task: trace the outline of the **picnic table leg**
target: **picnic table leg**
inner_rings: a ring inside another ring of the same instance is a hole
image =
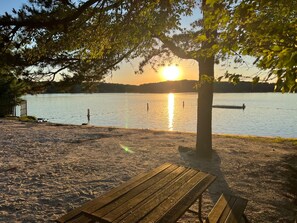
[[[197,210],[193,210],[190,208],[189,207],[188,211],[198,215],[199,222],[203,222],[202,215],[202,196],[201,194],[198,198],[198,210],[196,211]]]
[[[198,217],[200,222],[203,222],[202,217],[202,195],[200,195],[198,199]]]

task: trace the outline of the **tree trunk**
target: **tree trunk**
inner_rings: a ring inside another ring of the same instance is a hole
[[[198,91],[198,103],[197,114],[198,118],[197,123],[197,127],[196,150],[199,157],[211,157],[212,153],[212,114],[213,92],[214,65],[214,56],[206,58],[202,58],[198,60],[199,66],[199,79],[200,85]]]
[[[0,96],[0,117],[6,117],[4,116],[12,115],[13,113],[14,106],[12,102],[13,101],[8,98]]]

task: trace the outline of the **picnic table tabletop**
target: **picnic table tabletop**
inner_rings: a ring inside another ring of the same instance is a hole
[[[135,177],[99,197],[92,200],[66,214],[57,220],[59,222],[108,222],[126,222],[130,223],[137,222],[174,222],[178,220],[194,202],[200,198],[200,206],[201,204],[201,195],[210,185],[215,180],[215,176],[203,172],[196,169],[168,163],[166,163],[148,172],[138,175]]]

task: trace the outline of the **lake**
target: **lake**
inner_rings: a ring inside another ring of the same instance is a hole
[[[95,94],[50,94],[28,95],[23,98],[27,100],[28,106],[28,115],[33,115],[40,118],[44,118],[51,122],[57,123],[74,124],[81,124],[87,122],[87,109],[90,109],[91,117],[90,125],[146,129],[154,129],[174,131],[196,132],[197,108],[197,93],[148,94],[128,93],[97,93]],[[297,94],[265,93],[214,93],[214,104],[219,105],[246,105],[246,109],[231,109],[213,108],[213,124],[212,122],[213,133],[265,136],[271,136],[290,137],[297,138]]]

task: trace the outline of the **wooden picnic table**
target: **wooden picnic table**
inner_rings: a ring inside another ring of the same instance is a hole
[[[141,174],[133,178],[103,195],[102,196],[90,201],[79,207],[71,211],[57,220],[57,222],[81,223],[88,222],[100,222],[107,223],[124,222],[128,223],[139,222],[176,222],[189,208],[195,201],[199,200],[199,205],[198,212],[201,221],[201,204],[202,194],[210,185],[215,180],[215,176],[187,167],[166,163],[146,173]]]

